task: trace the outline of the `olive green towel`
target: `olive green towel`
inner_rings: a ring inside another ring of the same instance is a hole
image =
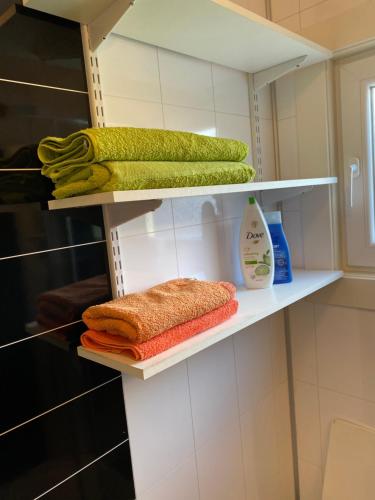
[[[38,155],[43,164],[42,173],[56,182],[64,177],[76,173],[92,164],[108,161],[133,161],[208,162],[239,162],[245,159],[248,153],[248,146],[240,141],[227,139],[209,137],[187,132],[123,127],[109,127],[86,129],[72,134],[65,138],[48,137],[42,140],[38,148]]]
[[[252,181],[255,176],[254,168],[242,162],[182,162],[132,161],[108,161],[100,163],[96,163],[85,167],[64,177],[56,183],[56,188],[52,195],[59,199],[74,196],[109,191],[164,188],[242,183]]]

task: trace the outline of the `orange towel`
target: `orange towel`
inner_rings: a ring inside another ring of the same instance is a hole
[[[133,342],[144,342],[176,326],[199,317],[225,304],[234,297],[235,287],[231,283],[223,282],[213,282],[190,279],[176,279],[156,286],[141,293],[129,294],[103,304],[89,307],[83,314],[83,320],[90,330],[105,331],[112,334],[124,336]]]
[[[90,330],[81,335],[81,342],[83,346],[97,351],[125,354],[137,360],[144,360],[163,352],[172,347],[195,335],[211,328],[225,321],[235,314],[238,308],[238,301],[231,299],[230,301],[216,309],[205,314],[200,317],[174,327],[162,333],[143,343],[137,343],[126,340],[123,336]]]

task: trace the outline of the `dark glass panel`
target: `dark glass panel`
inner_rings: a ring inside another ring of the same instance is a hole
[[[0,498],[8,500],[31,500],[100,456],[127,438],[121,384],[121,380],[116,380],[43,416],[32,421],[0,437]]]
[[[102,240],[105,239],[101,207],[93,207],[52,211],[42,210],[39,203],[30,204],[0,205],[0,226],[2,233],[8,236],[0,239],[0,258],[8,256],[27,253]]]
[[[110,289],[106,269],[106,247],[104,242],[95,244],[48,252],[33,254],[21,257],[0,260],[0,274],[3,284],[0,288],[0,302],[2,306],[2,332],[0,338],[0,345],[2,345],[80,320],[83,310],[90,305],[103,302],[110,298]]]
[[[84,91],[87,91],[80,28],[78,23],[73,22],[16,5],[11,6],[6,10],[6,3],[0,11],[0,47],[0,78]]]

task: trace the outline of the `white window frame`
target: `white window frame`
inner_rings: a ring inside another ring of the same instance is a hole
[[[360,58],[350,59],[339,64],[339,74],[341,118],[341,157],[344,176],[345,193],[344,200],[346,253],[348,267],[358,267],[375,268],[375,243],[374,180],[375,131],[372,121],[374,111],[371,107],[370,89],[375,86],[375,54]],[[351,165],[358,163],[359,168],[359,175],[351,179]]]

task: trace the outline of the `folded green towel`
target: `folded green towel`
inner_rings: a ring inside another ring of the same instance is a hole
[[[228,139],[216,138],[185,132],[163,130],[119,127],[93,128],[74,133],[65,138],[48,137],[42,140],[38,148],[38,155],[43,164],[42,173],[56,182],[64,176],[68,176],[89,165],[106,161],[160,161],[193,162],[225,161],[232,162],[242,161],[248,155],[248,146],[240,141]]]
[[[109,191],[166,188],[179,187],[213,185],[242,183],[252,181],[255,176],[255,170],[247,164],[239,162],[166,162],[144,161],[108,161],[97,164],[92,164],[76,172],[64,177],[56,183],[56,188],[52,195],[59,199],[74,196]]]

